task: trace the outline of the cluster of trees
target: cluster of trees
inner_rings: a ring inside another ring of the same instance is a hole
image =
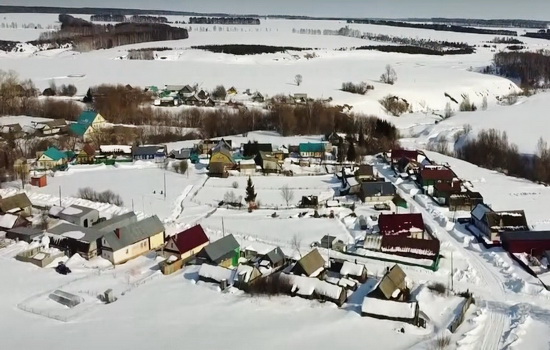
[[[55,83],[54,81],[50,82],[50,86],[43,91],[42,95],[45,96],[64,96],[71,97],[75,95],[77,93],[77,89],[75,85],[71,84],[63,84],[58,87]]]
[[[154,51],[150,49],[142,50],[144,49],[132,49],[130,50],[129,50],[127,55],[127,59],[132,60],[154,60],[155,56]]]
[[[401,115],[406,112],[410,111],[410,107],[409,103],[405,100],[396,96],[388,95],[378,101],[385,108],[387,112],[397,117]]]
[[[106,49],[118,46],[153,41],[176,40],[188,38],[188,33],[186,29],[173,27],[165,24],[155,23],[119,23],[115,25],[99,25],[68,15],[63,14],[58,17],[61,24],[61,29],[56,32],[49,32],[41,34],[40,40],[59,43],[60,40],[65,42],[70,41],[76,50],[87,51],[98,49]]]
[[[482,19],[460,18],[432,18],[428,19],[420,19],[416,21],[426,22],[441,23],[461,25],[467,26],[482,27],[498,27],[503,28],[507,27],[512,28],[542,28],[547,26],[547,21],[532,20],[524,19]],[[415,22],[415,20],[410,20],[410,22]]]
[[[517,36],[518,35],[517,31],[507,30],[493,29],[477,28],[448,24],[426,23],[417,23],[382,20],[348,20],[348,23],[357,23],[377,25],[400,27],[423,29],[429,29],[439,31],[443,31],[465,33],[485,34],[492,35]]]
[[[211,97],[215,100],[225,100],[226,96],[227,96],[227,92],[224,86],[222,85],[217,85],[211,93]]]
[[[120,195],[116,194],[110,190],[108,190],[101,192],[96,191],[90,187],[85,187],[78,190],[78,197],[87,200],[103,203],[107,203],[119,206],[123,206],[123,201]]]
[[[524,34],[525,37],[529,37],[533,38],[544,39],[550,40],[550,32],[548,29],[544,29],[536,32],[528,32]]]
[[[512,37],[496,37],[490,41],[489,42],[489,43],[502,44],[516,45],[520,45],[524,44],[524,42],[516,38]]]
[[[207,50],[216,53],[223,53],[237,55],[251,55],[269,53],[273,53],[284,52],[289,50],[298,51],[307,50],[310,48],[304,48],[284,46],[253,45],[241,44],[234,44],[230,45],[210,45],[192,46],[191,49]]]
[[[103,22],[125,22],[127,17],[121,14],[96,14],[90,16],[90,21]]]
[[[347,92],[364,95],[369,91],[367,90],[374,90],[374,86],[370,85],[365,82],[361,82],[356,84],[352,82],[343,82],[342,85],[341,90]]]
[[[214,24],[235,25],[260,25],[260,19],[251,17],[189,17],[189,24]]]
[[[451,49],[439,50],[428,48],[416,46],[402,45],[371,45],[358,47],[357,46],[356,50],[374,50],[384,52],[389,52],[411,54],[431,55],[440,56],[449,55],[466,54],[470,54],[474,52],[474,48],[462,49]]]
[[[496,73],[507,77],[519,79],[522,86],[529,88],[546,88],[550,86],[550,55],[543,51],[537,52],[500,52],[495,54],[494,59],[494,64],[496,68]],[[490,71],[492,67],[488,67],[485,71]]]
[[[167,18],[162,16],[158,16],[140,15],[134,15],[130,17],[128,21],[130,22],[139,23],[167,23],[169,22]]]

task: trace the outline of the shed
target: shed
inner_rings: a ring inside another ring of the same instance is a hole
[[[360,181],[367,181],[375,179],[374,174],[374,170],[372,165],[364,164],[359,166],[355,173],[356,178]]]
[[[39,187],[43,187],[47,186],[47,176],[45,175],[40,175],[38,176],[31,176],[30,184],[33,186]]]
[[[284,253],[280,247],[276,247],[261,257],[260,261],[268,261],[271,268],[278,268],[284,265],[285,263],[286,258]]]
[[[328,235],[324,235],[320,241],[320,245],[318,245],[322,248],[328,249],[332,249],[340,252],[345,251],[346,246],[343,241],[338,239],[337,237]]]
[[[360,283],[364,283],[367,279],[367,267],[363,264],[354,263],[349,261],[344,261],[340,270],[340,274],[345,277],[351,277],[358,280]]]
[[[307,299],[318,299],[322,301],[330,301],[335,303],[339,306],[343,305],[347,299],[347,293],[345,288],[318,279],[303,276],[289,275],[288,278],[292,286],[291,293]]]
[[[61,219],[71,223],[77,225],[84,227],[92,227],[93,224],[99,220],[99,211],[95,209],[78,205],[72,205],[67,207],[57,214],[60,219]]]
[[[253,157],[257,156],[260,152],[272,152],[273,150],[272,146],[270,143],[266,143],[250,142],[243,144],[243,156],[246,157]]]
[[[202,264],[198,272],[199,279],[206,282],[220,283],[224,280],[229,284],[233,283],[236,270],[214,265],[206,264]]]
[[[361,309],[361,315],[376,318],[409,323],[415,325],[419,325],[418,318],[419,320],[419,307],[417,302],[403,302],[378,299],[377,298],[365,297]]]
[[[226,267],[237,266],[240,255],[240,246],[233,235],[228,235],[216,241],[212,242],[203,248],[203,250],[199,253],[199,257],[209,263]]]
[[[11,229],[6,230],[6,238],[19,241],[24,241],[30,243],[36,238],[40,238],[43,234],[42,230],[30,227],[16,227]]]
[[[325,261],[318,250],[314,249],[299,260],[292,269],[292,273],[295,275],[303,275],[309,277],[316,277],[321,276],[325,268]]]
[[[49,298],[65,306],[72,308],[78,305],[83,302],[83,300],[80,296],[62,291],[60,290],[56,290],[49,294]]]

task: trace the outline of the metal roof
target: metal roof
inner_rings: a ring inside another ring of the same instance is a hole
[[[371,197],[379,195],[380,196],[388,196],[396,194],[395,188],[391,182],[377,181],[379,182],[361,182],[361,188],[362,194],[367,197]]]
[[[93,230],[94,229],[104,232],[114,231],[116,228],[120,228],[137,222],[137,215],[133,212],[129,212],[124,214],[112,217],[111,219],[101,222],[93,226]]]
[[[31,236],[36,236],[40,235],[44,232],[43,231],[39,229],[31,227],[17,227],[10,229],[6,230],[7,232],[16,234],[21,235]]]
[[[95,241],[103,236],[105,234],[102,232],[91,228],[87,228],[67,223],[63,223],[47,230],[48,233],[59,236],[63,237],[66,239],[74,239],[78,241],[87,242],[89,243]],[[76,235],[73,233],[81,233],[84,235],[82,237],[76,238]]]
[[[386,299],[390,299],[393,297],[395,290],[403,290],[406,286],[406,282],[405,280],[406,276],[403,270],[396,264],[386,273],[380,281],[376,289],[378,289],[383,294]]]
[[[283,252],[280,247],[276,247],[265,255],[265,258],[271,262],[272,264],[276,264],[284,260],[285,258],[285,256]]]
[[[83,217],[92,212],[98,212],[98,210],[93,208],[86,207],[78,205],[71,205],[71,206],[64,208],[58,215],[64,216],[67,217]],[[71,214],[69,209],[69,213],[65,213],[65,210],[72,208],[80,210],[80,212],[79,213]]]
[[[513,241],[536,240],[550,240],[550,231],[514,231],[510,232],[505,232],[501,233],[501,239],[503,242],[508,241]]]
[[[200,224],[195,226],[181,232],[172,237],[171,238],[178,249],[179,252],[183,254],[192,250],[204,244],[209,242],[209,240]]]
[[[476,219],[481,221],[486,213],[493,212],[493,210],[485,204],[484,203],[480,203],[473,209],[471,213],[472,217],[476,218]]]
[[[314,249],[302,258],[297,262],[297,266],[300,266],[307,276],[310,276],[321,268],[325,267],[325,261],[318,250]]]
[[[28,197],[25,193],[20,193],[12,196],[0,199],[0,212],[7,212],[17,208],[24,209],[32,206],[32,204]]]
[[[164,225],[156,215],[121,228],[119,228],[120,239],[116,234],[114,230],[105,234],[105,239],[112,250],[117,251],[142,240],[148,238],[165,230]]]
[[[134,148],[133,153],[135,155],[154,155],[160,152],[158,151],[161,150],[164,152],[164,146],[139,146]]]
[[[239,243],[236,240],[233,235],[228,235],[216,241],[211,243],[204,248],[205,253],[211,261],[216,262],[223,260],[223,258],[227,256],[240,247]]]

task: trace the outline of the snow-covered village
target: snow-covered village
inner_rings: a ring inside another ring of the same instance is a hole
[[[550,130],[544,116],[550,108],[550,14],[550,8],[510,5],[481,8],[479,15],[467,10],[476,4],[411,5],[417,1],[401,1],[403,9],[351,1],[252,1],[191,1],[186,5],[167,0],[156,3],[84,1],[81,8],[66,0],[44,5],[32,0],[0,5],[0,328],[2,349],[161,349],[182,348],[224,349],[230,346],[269,349],[390,349],[437,350],[549,349],[550,324]]]

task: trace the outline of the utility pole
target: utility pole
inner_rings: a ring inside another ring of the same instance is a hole
[[[454,291],[454,275],[453,258],[453,253],[451,250],[451,291]]]
[[[225,236],[224,221],[222,216],[221,220],[222,218],[222,234],[224,238]]]
[[[163,191],[164,196],[164,200],[166,200],[166,172],[164,172],[164,193]]]
[[[132,197],[132,211],[136,211],[134,209],[134,200]]]
[[[59,186],[59,206],[62,207],[61,191],[61,186]]]

